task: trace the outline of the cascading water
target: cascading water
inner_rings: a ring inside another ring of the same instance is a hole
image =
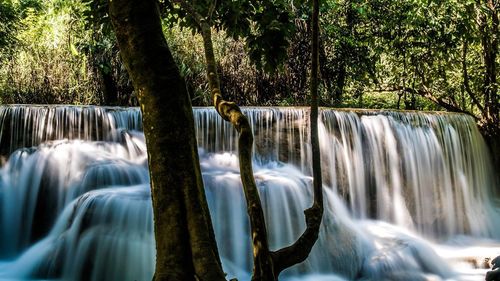
[[[306,261],[284,272],[282,280],[483,280],[486,270],[482,264],[484,258],[500,255],[500,214],[498,201],[492,198],[491,191],[495,188],[487,150],[472,118],[457,114],[367,111],[338,111],[322,109],[320,119],[320,139],[323,161],[325,212],[319,240]],[[3,163],[0,173],[0,280],[150,280],[154,271],[154,241],[145,144],[139,109],[62,106],[0,106],[0,153]],[[246,112],[255,131],[255,175],[263,203],[271,247],[275,249],[291,244],[305,228],[303,212],[312,202],[308,118],[308,110],[297,108],[246,108]],[[239,180],[235,131],[210,108],[194,109],[201,163],[207,196],[222,260],[228,276],[249,281],[251,269],[251,248],[246,208]]]

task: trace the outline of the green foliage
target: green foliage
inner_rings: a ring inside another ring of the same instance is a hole
[[[16,19],[10,21],[16,26],[16,30],[12,34],[13,42],[0,51],[0,59],[4,58],[0,67],[0,97],[2,102],[33,103],[116,104],[122,102],[107,98],[111,95],[123,95],[126,104],[130,96],[131,88],[127,77],[119,59],[114,36],[106,22],[106,16],[98,13],[103,11],[96,6],[102,3],[76,0],[53,0],[49,1],[33,0],[18,0],[13,5],[16,12]]]
[[[262,68],[270,73],[282,64],[286,57],[289,44],[290,37],[294,29],[294,27],[289,10],[288,3],[279,1],[267,3],[255,3],[252,12],[248,18],[254,23],[253,28],[248,30],[242,34],[246,39],[249,56],[251,60],[258,68]],[[266,1],[255,1],[258,2],[268,2]]]
[[[295,72],[294,68],[307,72],[302,62],[292,68],[288,60],[285,65],[286,73],[278,72],[270,74],[257,69],[250,61],[245,50],[245,43],[240,40],[235,40],[227,36],[224,31],[214,32],[212,38],[216,55],[219,59],[218,64],[222,90],[225,97],[242,105],[276,105],[281,100],[287,100],[293,105],[298,103],[300,99],[305,100],[305,94],[301,97],[298,93],[303,93],[307,91],[307,86],[304,82],[300,89],[291,86],[289,80],[295,80],[290,77]],[[193,105],[205,106],[212,104],[206,74],[206,67],[202,39],[200,35],[194,35],[187,29],[175,25],[170,27],[164,23],[164,33],[180,72],[186,81]]]
[[[333,1],[325,1],[322,11],[321,22],[323,27],[322,40],[324,47],[324,56],[322,68],[322,73],[327,90],[327,94],[324,97],[324,103],[331,105],[341,105],[343,92],[348,90],[350,84],[356,84],[360,87],[355,87],[358,91],[370,85],[370,82],[376,82],[375,71],[375,64],[378,58],[377,46],[375,41],[376,35],[376,25],[378,14],[374,12],[374,8],[370,2],[359,0],[351,0]]]
[[[380,87],[388,89],[397,89],[410,88],[418,90],[424,88],[432,92],[434,96],[448,101],[453,107],[467,109],[471,105],[464,96],[463,84],[462,51],[464,42],[471,43],[465,62],[471,70],[480,67],[480,56],[478,52],[480,48],[475,20],[476,14],[474,1],[470,0],[439,1],[435,0],[413,0],[403,2],[381,3],[379,12],[385,16],[380,19],[382,23],[379,32],[380,51],[383,55],[378,65]],[[469,72],[475,77],[471,77],[472,87],[477,89],[480,78],[480,72]]]
[[[202,41],[201,36],[193,36],[189,30],[180,27],[176,25],[171,26],[167,23],[163,24],[164,29],[164,33],[171,51],[181,74],[184,78],[188,87],[188,91],[192,99],[192,103],[196,105],[205,105],[210,103],[210,95],[208,89],[208,84],[206,80],[206,66],[204,60],[203,42]],[[214,42],[220,42],[219,38],[216,34]],[[215,50],[221,50],[220,46],[216,45]],[[226,53],[223,53],[218,56],[225,57]]]
[[[481,119],[486,115],[496,114],[494,110],[488,113],[483,107],[498,108],[498,82],[485,74],[488,66],[498,73],[499,56],[495,54],[493,63],[486,58],[485,50],[489,48],[491,55],[498,50],[498,32],[494,32],[498,8],[492,9],[486,0],[410,0],[406,1],[386,0],[324,0],[321,7],[320,69],[322,105],[345,107],[377,107],[411,109],[445,109],[470,112]],[[134,104],[131,85],[121,62],[107,11],[108,0],[0,0],[0,97],[3,102]],[[198,0],[190,2],[213,26],[213,39],[224,96],[242,105],[307,105],[310,61],[310,5],[304,1],[272,0],[233,0],[229,1]],[[196,106],[210,104],[203,54],[203,46],[197,23],[172,1],[160,1],[165,35]],[[433,107],[436,102],[446,107]],[[430,98],[434,103],[423,102]]]
[[[133,94],[133,90],[127,72],[122,64],[113,30],[108,12],[109,8],[109,0],[86,0],[81,15],[88,38],[80,42],[78,47],[85,55],[89,60],[91,70],[96,76],[100,77],[100,90],[102,93],[102,98],[101,103],[109,105],[137,105],[137,100]]]
[[[41,4],[39,0],[0,0],[0,58],[7,56],[12,54],[11,50],[15,47],[18,42],[16,35],[23,27],[21,20],[27,17],[29,13],[38,13],[41,9]]]
[[[243,39],[246,45],[246,49],[250,59],[259,69],[263,69],[269,72],[275,71],[285,60],[289,44],[290,38],[294,30],[294,24],[289,1],[281,0],[276,0],[272,1],[266,0],[249,1],[245,0],[222,1],[208,0],[189,1],[198,14],[205,18],[215,30],[222,30],[229,36],[234,39]],[[194,32],[199,32],[200,27],[195,20],[189,16],[187,12],[178,6],[166,1],[162,5],[166,15],[166,22],[171,26],[177,24],[181,27],[185,27],[190,29]]]
[[[322,11],[324,43],[324,56],[322,70],[326,90],[324,103],[345,106],[360,104],[364,106],[378,106],[371,102],[379,98],[371,94],[372,90],[390,92],[399,99],[397,103],[388,102],[387,106],[400,108],[415,109],[430,108],[420,100],[424,96],[448,110],[469,112],[481,119],[484,114],[478,109],[486,102],[485,79],[484,75],[487,64],[498,64],[498,56],[494,62],[486,60],[484,52],[484,40],[493,40],[495,31],[481,33],[478,18],[487,18],[487,30],[495,30],[493,18],[498,17],[493,8],[486,5],[487,1],[461,0],[442,1],[436,0],[382,1],[332,0],[326,2]]]
[[[4,48],[9,45],[13,44],[15,40],[15,33],[17,28],[18,22],[17,24],[19,18],[18,11],[14,5],[11,0],[2,0],[0,3],[0,48]]]
[[[74,31],[81,31],[82,26],[75,16],[82,6],[75,6],[76,2],[71,4],[63,1],[53,1],[48,3],[31,1],[28,6],[26,2],[18,6],[20,17],[18,23],[19,29],[16,35],[17,45],[10,48],[11,56],[2,66],[6,79],[2,81],[2,98],[3,102],[42,103],[66,102],[75,98],[84,103],[92,101],[83,96],[85,92],[91,91],[95,88],[87,83],[82,83],[81,78],[88,75],[87,70],[84,66],[86,62],[85,58],[77,54],[75,46],[78,42],[71,36]]]
[[[384,109],[399,109],[403,107],[404,99],[403,101],[401,93],[393,92],[389,91],[385,92],[371,91],[367,91],[360,95],[356,96],[352,95],[347,96],[343,102],[343,107],[350,108]],[[414,110],[418,110],[431,111],[439,110],[439,106],[424,98],[419,96],[415,98],[415,106]]]

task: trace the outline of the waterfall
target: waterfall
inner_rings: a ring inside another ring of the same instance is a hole
[[[484,259],[500,254],[500,205],[492,192],[496,187],[487,148],[472,118],[461,114],[321,109],[319,130],[324,180],[325,213],[317,243],[306,261],[285,271],[282,280],[483,280],[485,272]],[[13,105],[0,107],[0,153],[2,164],[0,171],[0,280],[150,280],[154,271],[155,252],[146,149],[139,108],[76,106],[29,106]],[[312,203],[311,157],[308,124],[309,112],[304,108],[244,108],[255,134],[254,157],[255,176],[263,204],[271,249],[278,249],[295,241],[305,228],[303,211]],[[248,219],[239,177],[235,130],[211,108],[195,108],[194,112],[202,172],[209,206],[224,268],[230,278],[250,280],[252,258]]]

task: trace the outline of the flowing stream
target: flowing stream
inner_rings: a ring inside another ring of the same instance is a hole
[[[500,254],[500,203],[494,191],[498,189],[487,149],[472,117],[460,114],[322,109],[320,116],[320,140],[324,180],[325,212],[319,239],[306,261],[285,271],[280,279],[289,281],[386,280],[483,280],[488,267],[486,259]],[[138,108],[58,106],[12,106],[0,106],[0,280],[151,280],[154,270],[155,252],[146,147],[142,131],[141,114]],[[303,212],[312,202],[311,156],[309,144],[308,110],[303,108],[244,108],[255,132],[254,163],[255,175],[263,204],[271,248],[276,249],[294,242],[306,227]],[[207,197],[223,264],[229,279],[250,280],[252,257],[246,208],[239,178],[235,130],[211,109],[197,107],[194,111],[201,164]]]

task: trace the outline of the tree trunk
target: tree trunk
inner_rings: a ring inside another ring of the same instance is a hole
[[[275,277],[273,262],[269,250],[265,220],[258,191],[253,174],[252,159],[253,135],[250,125],[246,117],[235,103],[224,101],[221,94],[211,36],[211,26],[207,23],[201,20],[201,31],[203,39],[207,69],[207,74],[214,106],[221,117],[225,120],[231,122],[239,134],[238,143],[238,151],[240,170],[240,175],[247,204],[247,211],[250,221],[254,260],[253,267],[252,281],[266,281],[277,280],[277,274]]]
[[[275,281],[282,270],[301,262],[305,260],[309,254],[318,237],[323,209],[321,177],[317,181],[316,176],[322,172],[320,168],[314,170],[315,182],[314,192],[315,200],[312,207],[305,211],[307,228],[295,243],[290,246],[275,252],[270,252],[268,242],[265,220],[258,191],[253,174],[252,159],[253,133],[247,118],[235,103],[226,101],[222,97],[211,36],[210,14],[205,17],[198,13],[192,4],[185,0],[176,0],[195,21],[200,29],[203,40],[207,70],[207,77],[214,106],[221,117],[232,124],[239,134],[238,143],[238,151],[240,170],[240,175],[247,204],[247,211],[250,221],[254,263],[253,268],[252,281]],[[318,103],[317,90],[318,84],[317,80],[318,74],[318,35],[319,31],[318,16],[318,0],[314,0],[313,25],[317,26],[313,34],[313,78],[312,88],[314,104],[311,115],[316,117],[310,125],[316,128],[315,139],[317,143],[312,145],[317,148],[315,160],[319,166],[319,145],[317,141],[317,119]]]
[[[118,105],[118,93],[117,88],[115,82],[111,73],[107,73],[103,70],[101,69],[96,70],[101,74],[102,81],[103,85],[103,103],[108,106],[111,105],[115,106]]]
[[[320,217],[319,220],[321,220],[323,208],[322,180],[320,151],[318,129],[318,115],[319,99],[318,95],[319,65],[319,0],[313,0],[312,27],[313,30],[312,35],[312,58],[311,81],[311,104],[310,123],[313,164],[312,163],[313,173],[314,199],[313,205],[321,209]]]
[[[110,13],[122,58],[133,82],[143,115],[143,125],[147,144],[154,215],[154,224],[157,254],[156,259],[156,268],[154,280],[204,281],[225,280],[218,253],[204,192],[197,150],[192,109],[186,88],[173,59],[162,32],[157,4],[156,0],[111,0],[110,5]]]
[[[319,99],[318,95],[319,57],[319,0],[313,0],[312,19],[312,42],[311,75],[311,87],[310,85],[311,97],[310,126],[312,153],[313,161],[312,165],[313,171],[313,183],[314,199],[312,207],[304,211],[306,219],[306,229],[296,242],[290,246],[279,250],[273,253],[273,258],[275,265],[275,271],[276,277],[282,270],[304,261],[308,256],[318,238],[323,212],[323,200],[322,185],[321,162],[318,132],[318,113]]]

